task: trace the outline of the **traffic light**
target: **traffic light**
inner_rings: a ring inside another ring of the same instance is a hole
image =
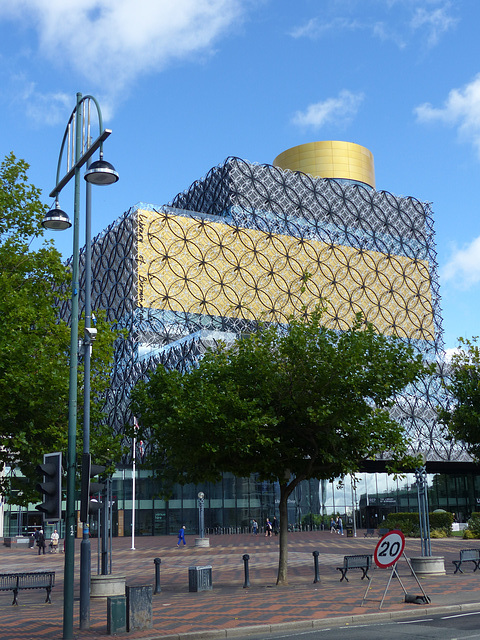
[[[43,482],[36,484],[36,490],[43,494],[44,502],[35,508],[43,513],[44,520],[57,521],[61,519],[62,509],[62,454],[58,452],[54,453],[44,454],[43,459],[43,464],[36,466],[36,473],[43,475]]]
[[[102,492],[105,484],[98,482],[91,482],[90,479],[103,474],[105,470],[105,466],[95,465],[91,465],[91,455],[88,453],[82,453],[81,478],[81,491],[80,522],[88,522],[88,515],[97,511],[101,508],[101,502],[91,499],[91,495],[95,495]]]

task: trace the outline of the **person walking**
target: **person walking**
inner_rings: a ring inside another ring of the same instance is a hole
[[[258,533],[258,524],[256,520],[254,518],[252,521],[252,529],[253,535],[257,535]]]
[[[180,529],[178,535],[178,540],[177,547],[180,547],[181,542],[183,541],[183,545],[186,546],[185,533],[186,526],[184,524]]]
[[[330,522],[330,533],[332,533],[336,532],[336,526],[335,521],[333,517],[331,517]]]
[[[58,553],[59,537],[57,530],[54,530],[54,531],[51,536],[51,552],[54,553]]]
[[[41,555],[42,550],[44,555],[45,555],[45,549],[46,545],[45,536],[43,530],[39,530],[37,540],[38,551],[38,555]]]
[[[343,536],[344,535],[343,530],[343,522],[341,517],[339,516],[337,520],[337,532],[341,535]]]
[[[272,524],[274,535],[277,536],[279,532],[278,521],[276,517],[274,517],[273,520]]]
[[[265,537],[271,537],[272,531],[272,525],[268,517],[266,521],[265,532]]]

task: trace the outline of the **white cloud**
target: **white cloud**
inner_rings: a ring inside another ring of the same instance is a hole
[[[435,108],[429,103],[425,103],[420,105],[414,110],[417,116],[419,122],[425,123],[438,121],[453,126],[457,127],[461,139],[471,142],[475,146],[480,158],[480,74],[478,74],[471,83],[467,84],[464,88],[451,90],[442,108]]]
[[[316,130],[327,124],[333,124],[337,126],[345,126],[349,124],[356,114],[360,105],[364,98],[362,93],[353,93],[347,90],[342,90],[336,98],[329,98],[324,101],[309,105],[305,111],[297,111],[292,120],[296,126],[312,128]]]
[[[460,347],[457,347],[453,348],[449,348],[445,349],[444,356],[444,361],[448,363],[450,363],[453,357],[462,354],[462,349],[458,348]]]
[[[250,0],[3,0],[0,4],[0,17],[21,21],[23,25],[33,27],[38,33],[40,54],[55,65],[67,67],[87,78],[89,82],[111,96],[117,96],[141,74],[164,69],[173,62],[211,51],[214,44],[241,17],[245,4]]]
[[[294,28],[289,34],[294,38],[299,38],[306,37],[311,39],[315,39],[319,38],[328,32],[338,32],[342,30],[349,30],[353,31],[364,27],[357,21],[339,17],[334,19],[329,22],[317,17],[310,19],[305,25]]]
[[[338,34],[342,31],[363,31],[385,42],[390,40],[401,49],[406,47],[413,33],[422,39],[422,44],[430,48],[438,44],[440,38],[458,23],[458,19],[451,15],[451,9],[452,3],[448,0],[377,0],[362,0],[348,4],[344,0],[336,4],[343,15],[337,15],[331,18],[325,18],[325,11],[321,15],[310,19],[304,24],[293,29],[290,33],[291,37],[298,38],[305,37],[313,40],[321,38],[330,33]]]
[[[425,8],[417,8],[410,23],[413,30],[425,29],[427,33],[427,42],[428,46],[432,47],[436,45],[440,39],[440,37],[457,24],[458,20],[448,14],[451,3],[447,2],[443,6],[430,11]]]
[[[480,237],[476,237],[472,242],[461,249],[456,250],[446,265],[441,270],[441,278],[445,281],[454,281],[456,287],[460,289],[467,289],[479,283],[480,281]]]
[[[25,105],[26,114],[30,121],[37,125],[56,125],[64,121],[66,115],[71,109],[71,95],[66,93],[58,92],[45,93],[43,94],[39,92],[35,83],[27,80],[24,75],[18,75],[13,78],[15,89],[15,102],[20,102]]]

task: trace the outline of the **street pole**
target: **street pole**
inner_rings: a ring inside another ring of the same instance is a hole
[[[73,240],[72,269],[71,326],[70,355],[69,397],[67,461],[66,478],[66,520],[64,574],[64,599],[63,640],[73,640],[74,590],[75,516],[76,443],[77,415],[78,345],[79,276],[79,220],[80,198],[80,169],[82,120],[80,107],[82,94],[77,93],[77,98],[75,120],[75,146]]]
[[[428,557],[432,555],[431,548],[429,514],[427,484],[427,474],[425,465],[420,467],[416,468],[415,473],[417,485],[419,516],[421,543],[421,553],[422,557]]]
[[[131,528],[132,526],[131,541],[131,549],[135,551],[135,520],[136,486],[136,434],[133,438],[132,465],[132,521]],[[135,426],[135,434],[139,427]]]
[[[74,588],[75,519],[76,441],[77,416],[78,352],[79,298],[79,249],[80,169],[91,157],[96,150],[100,148],[100,159],[89,166],[84,176],[87,182],[99,185],[112,184],[118,180],[118,175],[113,166],[103,160],[103,142],[111,134],[111,130],[104,130],[100,108],[95,98],[89,95],[83,97],[81,93],[76,94],[76,105],[67,124],[61,147],[57,166],[56,185],[49,197],[55,197],[55,205],[44,217],[42,224],[46,229],[65,230],[72,226],[67,214],[59,208],[58,197],[63,188],[74,178],[73,247],[71,268],[72,272],[70,355],[66,475],[65,548],[64,575],[63,640],[73,640]],[[88,343],[85,354],[86,366],[84,387],[86,400],[84,424],[84,450],[89,448],[90,410],[89,400],[90,394],[90,345]],[[85,614],[85,599],[90,575],[89,542],[81,561],[81,594],[82,599],[81,612],[81,624],[89,625],[89,611]],[[92,102],[96,108],[100,134],[92,144],[90,140],[90,106]],[[67,171],[61,179],[60,174],[65,149],[67,153]],[[90,319],[91,309],[90,296],[86,304],[86,326]],[[87,189],[87,218],[91,219],[90,210],[90,195]],[[91,296],[91,281],[89,278],[86,295]],[[90,227],[87,231],[88,238],[86,249],[90,249]],[[86,270],[86,278],[91,277],[90,263]],[[82,575],[88,563],[88,576]]]
[[[205,496],[203,492],[199,492],[198,495],[199,520],[199,537],[203,539],[204,537],[204,506]]]
[[[83,344],[84,368],[84,405],[83,428],[83,453],[90,454],[90,391],[91,369],[91,356],[92,348],[91,337],[87,329],[91,328],[91,195],[92,187],[90,182],[86,182],[86,203],[84,283],[85,289],[85,332]],[[80,555],[80,601],[79,614],[81,630],[88,630],[90,626],[90,594],[91,572],[91,548],[88,522],[83,522],[83,528]],[[91,158],[86,165],[88,170],[91,164]]]

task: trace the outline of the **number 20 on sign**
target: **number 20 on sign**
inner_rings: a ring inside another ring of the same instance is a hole
[[[400,530],[393,530],[384,535],[377,544],[374,554],[374,561],[379,568],[387,568],[395,564],[399,559],[403,553],[405,546],[405,538],[403,534]]]

